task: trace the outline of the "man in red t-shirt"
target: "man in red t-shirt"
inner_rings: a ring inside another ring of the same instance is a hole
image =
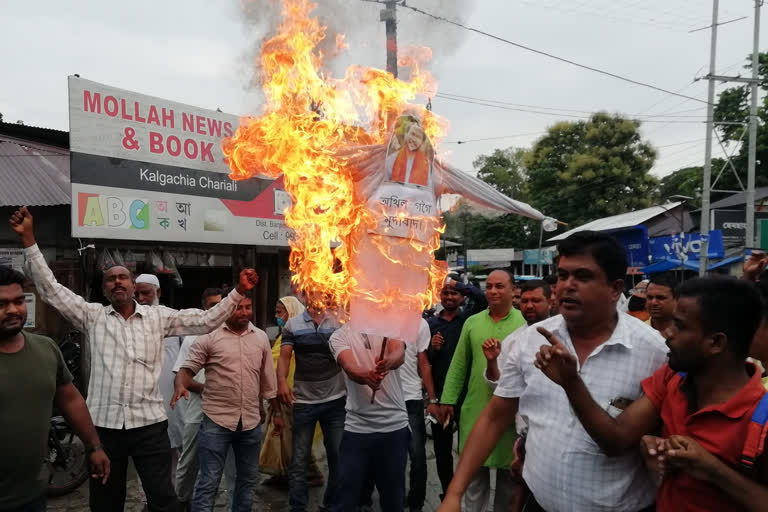
[[[705,511],[764,510],[768,505],[768,465],[762,456],[749,476],[739,470],[739,462],[747,440],[747,431],[753,413],[764,394],[760,373],[753,364],[745,362],[754,335],[762,316],[760,296],[754,284],[741,280],[708,278],[688,281],[679,287],[673,325],[664,332],[670,350],[669,361],[641,383],[645,394],[630,404],[614,404],[623,411],[614,418],[595,402],[579,376],[577,360],[560,341],[549,332],[542,332],[552,346],[542,346],[535,364],[552,380],[563,387],[584,428],[607,455],[617,455],[636,447],[642,439],[649,466],[660,471],[663,477],[657,498],[657,511]],[[649,436],[661,430],[663,438]]]

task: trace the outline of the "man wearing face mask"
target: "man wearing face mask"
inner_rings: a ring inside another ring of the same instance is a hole
[[[57,282],[35,241],[32,216],[25,206],[10,217],[11,228],[18,234],[25,249],[25,271],[34,283],[42,300],[56,309],[76,328],[86,332],[90,341],[91,367],[87,402],[105,451],[112,461],[112,475],[106,483],[93,482],[90,486],[90,509],[95,512],[121,512],[125,504],[128,457],[132,458],[146,494],[150,511],[177,511],[178,503],[172,484],[171,451],[167,430],[167,417],[158,385],[162,362],[163,338],[175,335],[202,334],[212,331],[231,315],[246,293],[258,283],[258,277],[253,269],[242,270],[237,288],[217,306],[207,311],[196,309],[176,310],[162,306],[142,306],[134,300],[135,285],[131,272],[125,267],[115,266],[105,270],[103,277],[103,294],[111,304],[88,303],[81,297]]]

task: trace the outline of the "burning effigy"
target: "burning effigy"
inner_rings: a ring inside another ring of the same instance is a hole
[[[261,74],[266,101],[261,115],[243,118],[234,136],[222,143],[234,180],[262,176],[276,178],[283,175],[286,190],[294,202],[285,212],[286,224],[295,231],[289,262],[294,285],[310,296],[349,311],[349,323],[357,331],[408,341],[415,340],[422,311],[439,301],[439,294],[448,269],[434,258],[443,228],[438,199],[445,194],[459,194],[468,202],[491,214],[515,213],[541,221],[545,217],[532,207],[503,195],[480,180],[445,163],[435,151],[449,124],[423,106],[409,103],[419,96],[433,96],[438,88],[435,79],[423,67],[432,54],[427,47],[404,52],[397,64],[411,73],[406,82],[383,70],[359,66],[349,66],[343,77],[333,78],[324,66],[324,56],[318,45],[326,37],[325,27],[310,14],[314,6],[307,0],[283,0],[282,19],[276,35],[263,42],[260,57]],[[344,49],[343,38],[337,37],[337,49]]]

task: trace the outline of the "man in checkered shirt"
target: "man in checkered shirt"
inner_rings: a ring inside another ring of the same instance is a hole
[[[76,328],[86,332],[90,341],[91,367],[87,404],[105,451],[112,462],[112,473],[105,485],[94,481],[90,486],[90,510],[96,512],[120,512],[124,509],[128,457],[132,458],[146,493],[149,511],[177,511],[179,506],[171,478],[171,449],[167,429],[167,417],[159,387],[164,337],[209,333],[221,325],[233,312],[246,293],[258,283],[258,277],[253,269],[242,270],[237,288],[219,304],[207,311],[196,309],[176,310],[162,306],[139,305],[134,299],[134,277],[126,267],[114,266],[106,270],[103,277],[103,292],[110,306],[89,302],[57,282],[35,241],[32,216],[25,206],[10,217],[11,228],[18,233],[24,246],[26,276],[32,279],[42,300],[56,309]]]
[[[528,426],[523,477],[531,492],[523,511],[569,512],[620,511],[633,512],[653,510],[656,488],[644,463],[640,449],[615,457],[605,455],[587,433],[574,413],[563,390],[533,365],[537,352],[547,341],[535,328],[542,327],[555,334],[578,359],[579,373],[594,399],[614,417],[642,394],[641,382],[666,361],[667,348],[660,334],[641,321],[616,311],[616,303],[623,288],[623,278],[626,272],[626,255],[622,247],[609,235],[592,232],[577,232],[560,243],[556,294],[561,314],[543,321],[531,328],[509,349],[494,396],[475,424],[466,443],[453,479],[439,512],[458,511],[461,495],[504,431],[513,424],[518,410]]]

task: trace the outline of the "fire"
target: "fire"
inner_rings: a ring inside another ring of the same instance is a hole
[[[446,126],[445,122],[422,107],[407,104],[418,95],[435,95],[436,84],[432,76],[421,68],[431,56],[431,50],[424,48],[410,51],[400,59],[399,66],[410,69],[410,81],[401,81],[382,70],[357,66],[348,67],[343,78],[334,78],[323,68],[324,56],[317,46],[325,37],[325,27],[309,15],[315,6],[307,0],[283,0],[282,21],[275,36],[263,43],[260,57],[263,85],[266,101],[261,116],[242,119],[235,135],[222,144],[235,181],[260,175],[275,178],[283,174],[286,190],[293,197],[293,205],[285,212],[287,225],[295,231],[297,237],[291,244],[290,266],[294,283],[314,297],[346,307],[352,294],[361,293],[385,304],[395,298],[378,296],[376,290],[359,290],[350,270],[350,260],[360,234],[375,222],[367,208],[365,199],[356,194],[351,165],[343,155],[351,147],[386,143],[395,118],[406,109],[419,109],[424,130],[434,143],[439,140]],[[411,298],[428,307],[436,302],[445,271],[432,259],[429,289]],[[434,252],[439,246],[439,229],[435,229],[434,236],[427,244],[402,238],[399,243],[411,244],[415,250]],[[343,38],[337,38],[336,45],[340,51],[344,46]],[[379,248],[386,255],[387,247]]]

